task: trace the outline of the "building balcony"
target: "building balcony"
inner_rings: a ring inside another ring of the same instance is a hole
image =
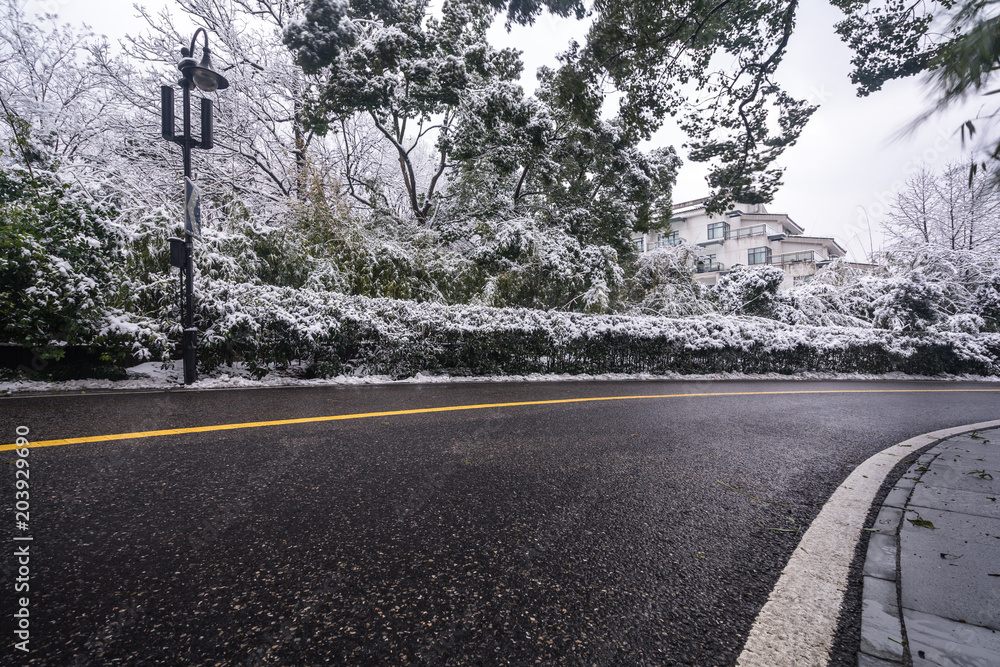
[[[726,234],[726,239],[736,239],[753,237],[758,236],[777,236],[782,233],[766,224],[761,224],[748,227],[728,230]]]
[[[824,258],[815,251],[809,250],[772,256],[770,263],[774,265],[787,265],[800,263],[824,261]]]
[[[723,264],[718,262],[711,263],[701,263],[696,266],[696,273],[703,273],[718,272],[724,270]]]
[[[648,249],[652,250],[652,249],[672,247],[676,247],[687,243],[687,240],[682,238],[676,238],[672,239],[667,239],[654,242],[649,244]]]

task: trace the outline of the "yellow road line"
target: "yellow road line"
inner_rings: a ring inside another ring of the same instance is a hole
[[[123,440],[195,433],[344,420],[495,408],[605,401],[737,396],[829,394],[902,393],[1000,393],[999,389],[887,389],[865,390],[819,390],[740,392],[694,393],[575,398],[486,404],[462,405],[350,414],[204,426],[91,436],[30,442],[31,448]],[[0,445],[0,451],[9,451],[17,448],[16,444]]]

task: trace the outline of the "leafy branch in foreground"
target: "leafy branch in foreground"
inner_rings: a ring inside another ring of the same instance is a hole
[[[713,163],[707,180],[714,191],[709,210],[719,211],[734,201],[756,203],[769,201],[780,184],[781,171],[774,164],[785,148],[795,143],[815,107],[784,92],[774,78],[794,29],[798,0],[755,2],[743,0],[708,3],[692,0],[648,0],[628,4],[599,0],[595,4],[596,19],[588,35],[587,54],[594,68],[607,73],[622,94],[621,114],[630,130],[647,137],[669,116],[679,117],[679,123],[690,139],[690,160]]]
[[[595,15],[584,51],[584,70],[590,78],[608,76],[621,96],[620,114],[628,130],[646,138],[669,117],[675,117],[690,139],[691,160],[710,162],[711,210],[720,211],[733,202],[768,202],[780,184],[781,169],[775,165],[784,149],[794,144],[816,107],[787,94],[773,76],[784,59],[801,8],[799,0],[641,0],[629,3],[596,0],[592,10]],[[851,79],[862,97],[880,90],[886,82],[924,73],[938,100],[925,117],[975,96],[996,94],[995,75],[1000,57],[1000,16],[996,10],[999,0],[829,0],[845,14],[834,30],[853,52]],[[508,9],[508,20],[528,24],[544,7],[543,3],[490,1],[491,8]],[[963,141],[997,116],[998,109],[968,121],[962,127]],[[1000,161],[1000,139],[986,139],[988,158]],[[567,15],[572,4],[559,5],[561,15]],[[973,175],[983,162],[970,169]]]

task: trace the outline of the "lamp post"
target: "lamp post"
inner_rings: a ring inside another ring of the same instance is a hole
[[[181,58],[177,66],[183,75],[179,83],[182,90],[183,133],[179,136],[174,134],[174,90],[172,86],[161,86],[161,121],[163,138],[180,145],[182,149],[185,181],[185,235],[182,254],[179,247],[180,239],[171,239],[171,264],[181,269],[183,291],[182,338],[184,377],[185,385],[197,381],[197,350],[196,331],[193,320],[193,239],[200,231],[200,221],[196,221],[197,191],[191,180],[191,148],[211,149],[213,145],[213,107],[211,99],[201,98],[201,134],[198,140],[192,139],[191,126],[190,92],[195,86],[204,92],[212,92],[225,89],[230,85],[227,80],[212,69],[207,34],[203,28],[197,28],[189,47],[181,49]],[[205,38],[201,63],[197,63],[193,57],[196,42],[199,34]],[[199,226],[195,232],[196,222]]]

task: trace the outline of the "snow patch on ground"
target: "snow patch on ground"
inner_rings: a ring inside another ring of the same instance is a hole
[[[183,388],[199,390],[212,390],[230,388],[256,388],[286,386],[330,386],[363,385],[508,382],[634,381],[679,381],[696,382],[726,380],[776,380],[793,381],[816,380],[882,380],[925,381],[930,380],[1000,382],[1000,377],[971,375],[922,376],[899,373],[876,374],[807,372],[794,375],[724,373],[687,375],[678,373],[660,374],[641,373],[635,374],[617,373],[595,374],[538,374],[499,376],[453,376],[446,374],[419,373],[412,378],[396,379],[386,375],[341,376],[318,379],[304,379],[273,371],[258,380],[252,378],[248,370],[241,364],[226,367],[188,387],[184,387],[182,366],[179,362],[165,367],[162,362],[147,362],[128,369],[128,379],[119,381],[92,379],[53,382],[41,381],[0,381],[0,395],[33,392],[66,392],[96,390],[162,390]]]

